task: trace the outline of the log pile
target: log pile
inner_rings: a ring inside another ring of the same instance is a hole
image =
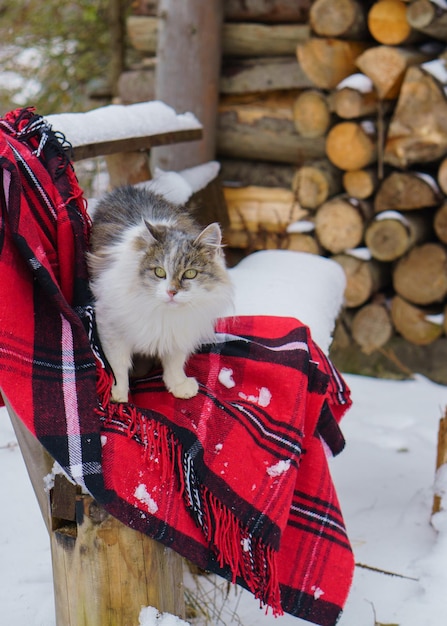
[[[287,247],[335,258],[347,273],[346,306],[342,319],[343,331],[366,355],[383,350],[396,335],[416,346],[431,346],[447,333],[447,288],[447,12],[442,3],[429,0],[252,0],[224,0],[223,54],[216,142],[230,219],[226,235],[228,246],[248,251],[269,247]],[[141,72],[153,72],[158,18],[154,0],[136,0],[127,24],[129,39],[141,56],[140,67],[129,71],[134,89],[122,89],[127,98],[141,98]]]

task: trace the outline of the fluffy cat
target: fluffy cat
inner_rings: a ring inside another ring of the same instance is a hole
[[[176,206],[145,188],[127,186],[118,188],[105,195],[98,203],[94,211],[90,253],[88,257],[99,337],[115,378],[112,390],[112,401],[127,402],[129,387],[128,377],[133,355],[138,354],[158,357],[163,367],[163,380],[168,390],[177,398],[192,398],[198,391],[198,384],[195,378],[185,376],[184,367],[187,358],[203,343],[213,340],[215,321],[231,307],[232,289],[222,252],[220,226],[215,222],[202,230],[183,207]]]

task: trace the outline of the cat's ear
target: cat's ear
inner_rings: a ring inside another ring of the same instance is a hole
[[[146,227],[145,235],[148,242],[152,244],[160,241],[160,232],[155,225],[151,224],[148,220],[144,220],[144,223]]]
[[[220,248],[221,246],[222,236],[220,227],[218,223],[211,223],[198,235],[193,244],[198,244],[205,245],[216,248]]]

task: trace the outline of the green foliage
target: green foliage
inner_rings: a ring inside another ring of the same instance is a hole
[[[43,114],[66,111],[82,111],[89,107],[88,97],[89,85],[96,80],[109,81],[111,51],[109,21],[109,0],[78,0],[74,2],[63,0],[16,0],[0,6],[0,33],[2,44],[0,51],[0,113],[18,106],[34,106]],[[26,82],[15,86],[11,79],[20,77]]]

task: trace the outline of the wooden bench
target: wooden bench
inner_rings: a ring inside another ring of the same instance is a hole
[[[39,442],[27,429],[11,407],[8,398],[4,398],[50,539],[55,597],[56,626],[137,626],[141,607],[153,606],[161,611],[184,617],[183,562],[179,555],[146,536],[126,526],[108,514],[88,495],[81,493],[79,488],[54,470],[54,461]],[[111,184],[135,183],[151,178],[148,155],[150,149],[156,146],[196,140],[202,136],[202,127],[193,116],[178,115],[169,107],[159,102],[125,106],[113,105],[85,113],[53,115],[47,118],[55,131],[60,131],[70,143],[73,161],[105,155],[111,170]],[[54,475],[54,485],[46,491],[44,482]]]

